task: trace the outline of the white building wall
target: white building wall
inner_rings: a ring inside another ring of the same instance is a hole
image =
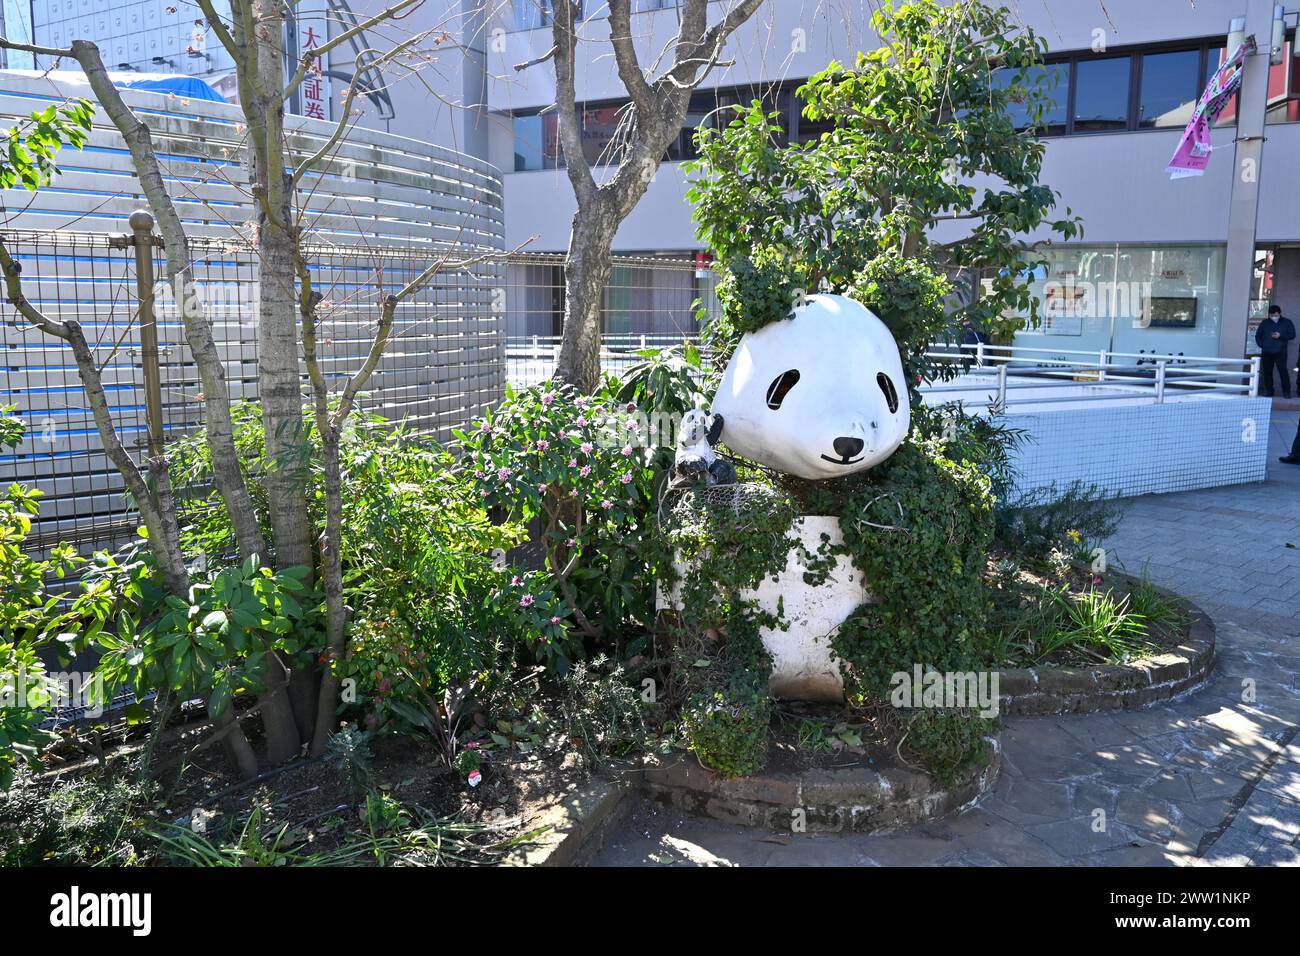
[[[1164,130],[1049,138],[1043,180],[1061,191],[1059,213],[1067,207],[1084,218],[1086,242],[1225,242],[1235,128],[1223,128],[1214,133],[1215,146],[1222,150],[1203,177],[1170,182],[1164,169],[1182,130]],[[837,57],[849,62],[858,49],[873,45],[865,5],[828,5],[812,0],[772,0],[732,39],[724,58],[735,58],[735,65],[712,74],[705,86],[723,87],[766,80],[807,77]],[[1242,12],[1242,0],[1148,0],[1101,4],[1092,0],[1007,0],[1018,16],[1044,37],[1053,51],[1085,50],[1227,35],[1229,20]],[[575,202],[563,169],[512,173],[511,134],[502,132],[490,159],[505,172],[508,242],[515,244],[535,236],[531,250],[563,251]],[[620,229],[614,245],[618,252],[699,249],[685,196],[685,177],[676,164],[665,164],[646,197]],[[1300,124],[1269,125],[1261,174],[1264,201],[1259,216],[1260,242],[1300,241],[1300,178],[1293,173],[1300,144]],[[553,102],[554,80],[550,64],[515,73],[512,65],[540,56],[551,46],[549,29],[505,33],[505,51],[489,54],[491,108],[503,114],[539,108]],[[624,98],[608,43],[608,20],[598,19],[586,22],[577,75],[582,98],[592,100]],[[650,62],[675,31],[674,10],[633,15],[633,27],[644,62]],[[797,29],[806,31],[807,52],[791,54],[791,39]],[[716,19],[726,4],[711,4],[710,19]],[[955,237],[956,230],[938,230],[938,239]],[[497,21],[508,25],[508,9]]]

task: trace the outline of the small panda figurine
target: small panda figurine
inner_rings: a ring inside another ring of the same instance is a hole
[[[677,447],[672,474],[672,486],[697,483],[703,475],[707,485],[724,484],[734,484],[736,480],[736,471],[731,463],[719,458],[713,448],[716,443],[724,425],[723,416],[710,414],[701,409],[694,409],[684,414],[679,429]]]
[[[812,480],[832,478],[871,468],[890,458],[909,432],[908,398],[899,348],[887,326],[863,304],[842,295],[816,294],[794,309],[791,318],[773,322],[744,336],[730,360],[711,407],[713,418],[726,421],[718,437],[734,452],[781,472]]]

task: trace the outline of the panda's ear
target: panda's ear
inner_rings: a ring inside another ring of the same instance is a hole
[[[720,414],[714,414],[711,418],[706,436],[709,446],[715,445],[718,441],[724,425],[724,417]]]

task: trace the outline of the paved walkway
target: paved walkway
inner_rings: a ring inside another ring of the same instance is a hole
[[[594,862],[604,865],[1300,865],[1300,526],[1300,468],[1276,463],[1295,433],[1298,413],[1275,411],[1270,430],[1270,467],[1264,484],[1140,498],[1129,501],[1121,528],[1108,544],[1113,559],[1135,573],[1148,562],[1152,580],[1194,597],[1218,624],[1218,663],[1209,685],[1179,700],[1136,712],[1053,718],[1008,717],[1003,728],[1004,768],[995,791],[963,815],[904,832],[878,835],[775,834],[698,819],[643,802]]]

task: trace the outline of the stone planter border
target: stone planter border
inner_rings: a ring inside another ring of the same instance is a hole
[[[541,830],[533,840],[510,849],[501,860],[503,866],[580,867],[599,851],[608,837],[628,814],[637,770],[625,775],[597,776],[550,808],[524,821],[524,830]]]
[[[746,778],[728,778],[704,769],[692,756],[677,757],[644,767],[640,772],[642,788],[646,795],[685,811],[726,822],[788,832],[800,818],[808,832],[877,832],[916,824],[956,812],[972,804],[993,787],[1000,769],[1001,754],[997,739],[986,738],[986,764],[952,787],[944,787],[928,774],[904,768],[875,769],[867,766],[793,773],[760,773]]]
[[[1000,674],[1000,713],[1038,716],[1140,709],[1154,703],[1165,701],[1197,688],[1207,680],[1214,664],[1215,626],[1211,617],[1190,601],[1163,588],[1157,588],[1163,596],[1177,603],[1187,615],[1190,622],[1178,647],[1152,657],[1126,663],[1083,667],[1040,667],[1004,670]]]

